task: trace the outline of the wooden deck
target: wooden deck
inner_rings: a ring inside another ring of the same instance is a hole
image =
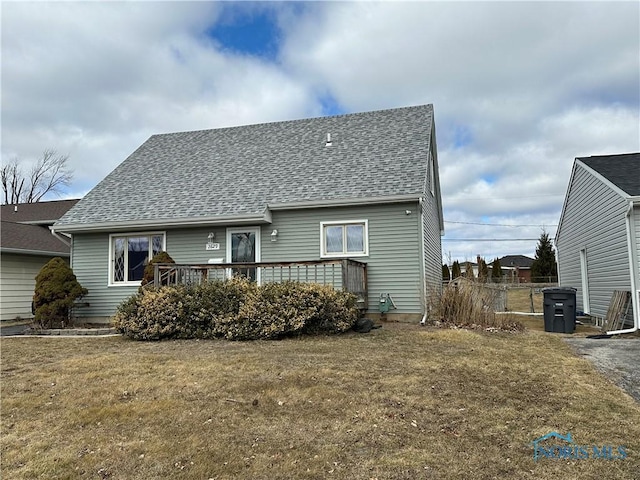
[[[329,285],[336,289],[348,291],[357,295],[359,308],[366,310],[368,306],[368,295],[366,263],[348,259],[278,262],[232,263],[198,264],[154,264],[154,286],[185,284],[198,284],[212,280],[223,280],[233,275],[243,275],[260,283],[291,281]]]

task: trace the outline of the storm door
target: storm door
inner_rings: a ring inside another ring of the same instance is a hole
[[[246,227],[242,228],[231,228],[227,229],[227,258],[230,263],[254,263],[260,261],[260,227]],[[253,281],[259,281],[259,270],[255,267],[243,267],[239,266],[231,268],[228,274],[233,275],[241,275]]]

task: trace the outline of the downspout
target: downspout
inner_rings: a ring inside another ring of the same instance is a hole
[[[64,237],[57,233],[51,225],[49,228],[53,236],[54,236],[66,245],[66,246],[71,247],[71,239],[65,235]]]
[[[419,200],[420,226],[420,241],[421,249],[420,247],[421,261],[421,280],[422,290],[421,294],[423,298],[424,304],[424,313],[419,325],[425,325],[427,318],[427,309],[428,301],[427,296],[426,273],[425,253],[424,236],[424,204],[423,199],[421,196]]]
[[[630,278],[632,298],[632,304],[634,325],[630,328],[605,332],[609,335],[616,334],[632,333],[638,331],[640,326],[640,298],[640,285],[637,284],[638,272],[638,260],[636,256],[634,239],[635,235],[634,229],[632,224],[634,207],[636,205],[640,205],[640,199],[631,199],[628,206],[625,217],[625,221],[627,233],[627,238]],[[637,243],[640,239],[635,239]]]

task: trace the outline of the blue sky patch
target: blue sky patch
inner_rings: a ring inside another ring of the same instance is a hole
[[[276,11],[271,4],[265,4],[249,2],[243,3],[224,3],[223,10],[218,22],[206,31],[206,35],[219,43],[223,49],[233,52],[263,58],[269,60],[276,60],[279,51],[281,34],[277,19]]]
[[[456,125],[453,130],[453,143],[455,148],[461,148],[465,147],[469,145],[473,142],[473,136],[471,131],[468,126],[462,125]]]
[[[497,180],[497,176],[490,174],[485,174],[481,176],[481,178],[482,180],[489,185],[494,185]]]
[[[322,115],[327,116],[340,115],[346,113],[345,111],[334,97],[330,94],[328,94],[318,97],[322,107]]]

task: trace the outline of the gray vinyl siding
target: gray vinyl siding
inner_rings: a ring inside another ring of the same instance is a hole
[[[422,230],[424,273],[424,290],[426,295],[431,289],[438,288],[442,285],[442,249],[440,219],[440,206],[439,201],[440,197],[437,166],[437,154],[435,146],[435,129],[432,133],[430,149],[430,156],[432,160],[429,164],[429,169],[433,168],[433,174],[426,176],[428,182],[434,182],[434,184],[425,189],[425,197],[422,204]]]
[[[562,286],[577,288],[577,309],[583,310],[583,299],[580,258],[580,249],[586,249],[591,314],[605,317],[613,290],[630,290],[630,278],[625,215],[629,202],[578,164],[577,163],[567,197],[557,242],[559,270]]]
[[[109,254],[109,233],[96,233],[94,234],[75,234],[72,238],[72,268],[80,284],[88,290],[88,294],[83,298],[83,302],[89,303],[89,307],[84,307],[82,311],[78,311],[78,316],[89,317],[109,317],[113,315],[118,304],[123,300],[136,292],[138,287],[132,286],[108,286]]]
[[[89,303],[89,307],[83,308],[78,314],[87,317],[109,317],[113,315],[117,306],[125,299],[137,292],[137,286],[109,286],[109,233],[98,233],[94,234],[73,234],[72,261],[73,270],[79,281],[89,292],[83,301]],[[178,263],[207,263],[210,258],[225,257],[225,228],[216,228],[198,228],[166,231],[166,249],[174,260]],[[220,244],[220,251],[207,251],[206,246],[209,232],[215,232],[215,242]],[[154,232],[163,230],[154,228]]]
[[[35,278],[41,269],[52,257],[16,254],[10,253],[1,253],[0,282],[0,320],[11,320],[17,317],[24,319],[32,319],[31,307],[35,286]]]
[[[273,212],[272,225],[262,228],[262,260],[268,262],[299,260],[320,260],[320,222],[363,220],[368,220],[369,255],[365,257],[351,257],[355,260],[367,263],[369,305],[370,311],[377,311],[380,293],[390,293],[398,309],[391,313],[422,313],[420,297],[421,284],[420,231],[419,207],[417,203],[400,203],[395,204],[355,207],[325,208]],[[279,233],[277,242],[271,242],[269,237],[272,229],[277,229]],[[408,216],[406,210],[412,211]]]
[[[321,259],[320,222],[368,220],[369,255],[364,257],[351,257],[355,260],[367,263],[369,306],[372,311],[377,311],[380,293],[389,293],[398,307],[393,313],[421,313],[421,226],[419,204],[410,202],[394,204],[369,206],[325,208],[278,211],[272,212],[272,224],[261,225],[261,262],[283,262],[313,260]],[[91,305],[81,313],[88,317],[112,316],[120,302],[137,291],[136,286],[108,286],[108,270],[109,234],[77,234],[73,236],[73,269],[81,284],[90,291],[85,300]],[[226,227],[204,227],[197,228],[166,230],[166,250],[177,263],[207,263],[209,259],[226,258]],[[220,251],[207,251],[205,247],[209,232],[215,233],[215,242],[220,244]],[[440,269],[439,237],[437,252],[431,255]],[[274,228],[279,232],[277,242],[272,242],[270,235]],[[335,284],[339,288],[340,274],[338,269]],[[436,225],[434,235],[439,235],[437,220],[433,220]]]

